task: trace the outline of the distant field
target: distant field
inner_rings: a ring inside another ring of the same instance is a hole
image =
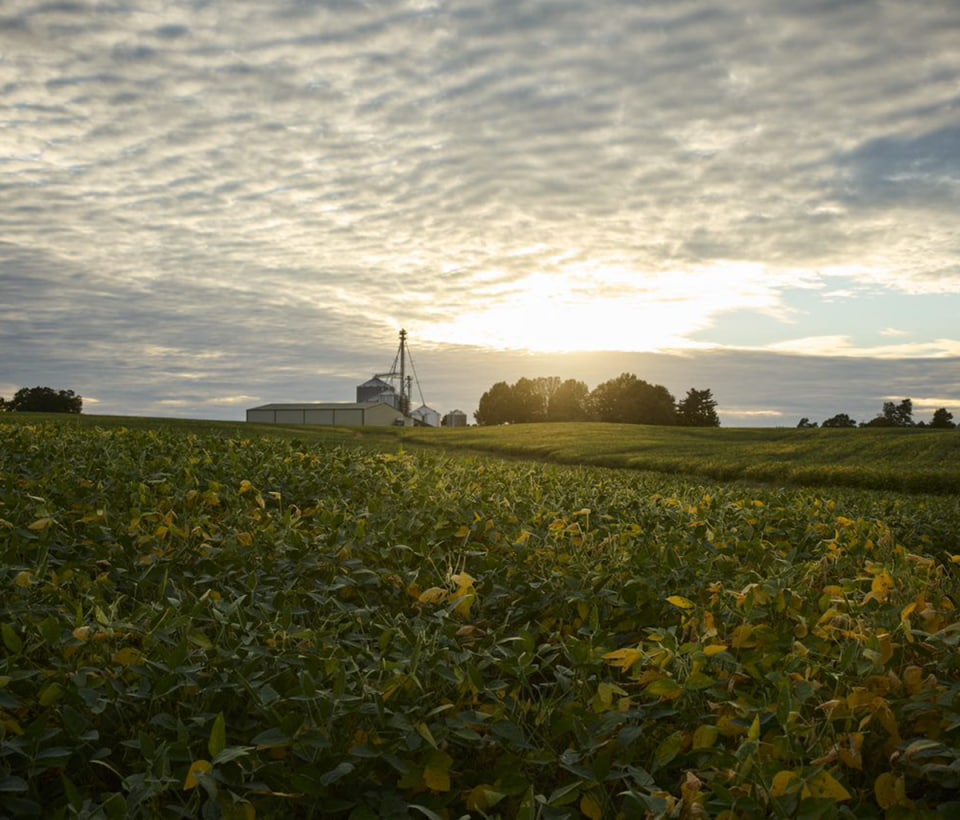
[[[919,429],[887,429],[811,430],[768,428],[687,428],[591,423],[565,424],[539,424],[435,430],[413,429],[403,431],[403,440],[504,455],[530,457],[560,463],[632,468],[722,480],[742,480],[801,486],[833,486],[960,494],[960,433]]]
[[[6,817],[408,818],[514,818],[552,820],[667,817],[928,818],[958,816],[960,781],[960,598],[960,495],[718,482],[694,474],[701,458],[770,462],[777,447],[798,446],[785,464],[812,458],[816,443],[885,442],[935,478],[940,474],[923,445],[952,442],[951,434],[811,434],[803,431],[697,431],[569,426],[453,431],[282,429],[221,422],[21,416],[0,421],[0,814]],[[536,462],[536,457],[575,458],[579,446],[603,463],[671,450],[675,474]],[[885,449],[846,449],[853,472]],[[476,455],[480,445],[530,458]]]
[[[960,432],[912,429],[689,428],[597,423],[535,424],[445,429],[405,428],[344,428],[260,425],[232,422],[83,415],[71,418],[32,414],[35,418],[85,426],[144,428],[160,427],[178,431],[242,436],[254,434],[276,438],[375,445],[390,447],[420,445],[553,462],[643,470],[722,481],[740,481],[787,486],[833,487],[960,495]],[[0,415],[0,422],[17,423],[12,414]]]

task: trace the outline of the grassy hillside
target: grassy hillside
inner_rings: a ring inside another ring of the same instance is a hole
[[[833,486],[927,492],[960,492],[960,433],[915,429],[890,429],[810,430],[770,428],[710,429],[588,423],[568,423],[440,430],[405,429],[403,440],[513,456],[526,456],[561,463],[633,468],[723,480],[745,480],[803,486]]]

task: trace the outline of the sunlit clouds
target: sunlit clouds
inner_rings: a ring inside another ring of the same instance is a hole
[[[439,403],[471,412],[485,387],[488,351],[659,353],[690,364],[698,355],[779,354],[784,382],[800,357],[834,358],[823,378],[853,390],[836,363],[856,359],[911,360],[903,388],[917,394],[952,397],[960,413],[960,388],[944,384],[930,361],[960,357],[960,125],[960,9],[944,2],[628,2],[624,0],[339,0],[321,3],[249,0],[148,4],[4,0],[0,15],[0,384],[53,383],[98,398],[98,410],[238,415],[245,400],[352,399],[353,384],[388,365],[399,326],[437,356],[448,353],[466,364],[449,372],[434,358]],[[743,413],[793,413],[801,400],[760,396],[749,370],[732,394]],[[599,364],[589,383],[618,375]],[[860,402],[875,403],[880,384]]]
[[[696,349],[709,346],[690,340],[689,333],[709,326],[711,316],[732,309],[778,310],[777,293],[758,266],[734,263],[720,264],[712,270],[696,269],[653,272],[643,275],[629,269],[560,263],[551,273],[540,273],[508,282],[488,285],[479,310],[468,307],[444,322],[423,327],[424,337],[464,345],[516,348],[539,352],[561,352],[599,350],[644,351]]]

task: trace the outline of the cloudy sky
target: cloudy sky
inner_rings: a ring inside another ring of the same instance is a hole
[[[951,0],[341,0],[4,0],[0,6],[0,396],[37,384],[80,392],[86,412],[243,419],[245,408],[272,401],[353,400],[356,384],[393,364],[399,327],[407,328],[423,398],[435,409],[472,411],[494,381],[549,374],[598,384],[627,370],[683,396],[689,387],[712,388],[724,425],[783,424],[845,412],[862,421],[875,416],[885,400],[912,397],[918,420],[942,405],[960,415],[960,5]]]

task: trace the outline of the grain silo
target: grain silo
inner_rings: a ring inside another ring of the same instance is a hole
[[[387,404],[395,408],[399,407],[398,396],[393,386],[378,376],[374,377],[356,387],[356,402],[361,403],[379,402]]]

